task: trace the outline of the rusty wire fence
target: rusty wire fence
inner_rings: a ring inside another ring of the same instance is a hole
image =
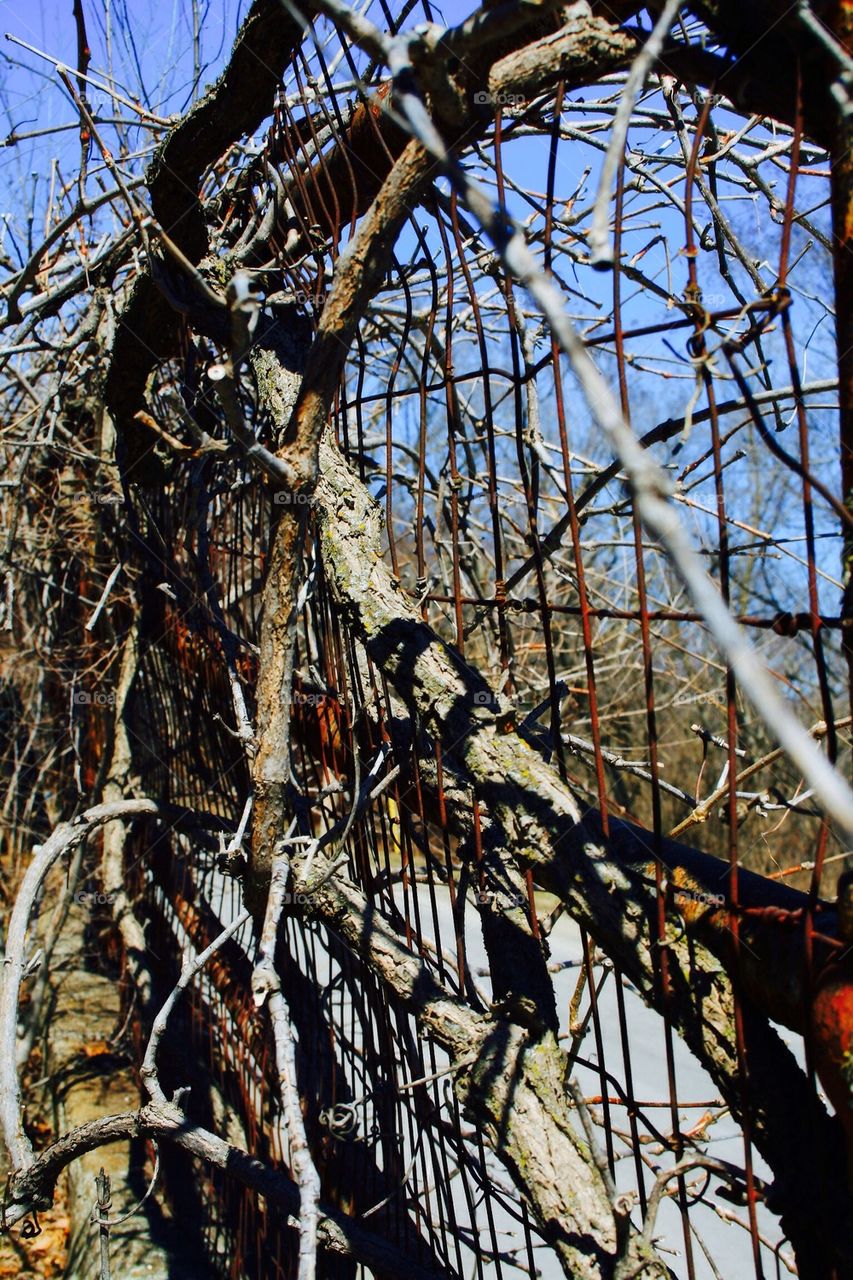
[[[387,282],[366,307],[335,402],[331,428],[347,460],[384,510],[386,564],[424,619],[514,705],[514,719],[587,805],[647,828],[650,849],[666,834],[828,898],[847,851],[744,697],[660,549],[640,527],[622,476],[581,397],[573,374],[528,294],[513,283],[449,187],[439,179],[402,229]],[[737,115],[727,99],[689,96],[665,75],[650,82],[634,109],[612,207],[616,270],[592,270],[586,239],[602,158],[625,79],[620,73],[593,85],[481,104],[485,123],[463,160],[506,206],[552,274],[635,430],[668,472],[680,516],[791,704],[845,769],[849,766],[849,693],[842,642],[840,553],[850,517],[840,498],[827,157],[800,130]],[[153,483],[131,459],[120,476],[126,519],[104,500],[110,548],[92,568],[96,595],[115,547],[133,572],[141,655],[128,717],[134,768],[143,792],[216,818],[193,840],[153,820],[130,837],[136,902],[165,992],[189,949],[201,951],[239,911],[239,868],[226,852],[251,794],[246,759],[233,729],[230,688],[238,681],[252,714],[265,549],[281,506],[239,458],[171,456],[165,445]],[[283,987],[296,1031],[305,1119],[326,1198],[398,1244],[423,1271],[463,1277],[557,1276],[554,1251],[453,1095],[445,1057],[336,937],[292,911],[280,945]],[[292,707],[296,831],[317,835],[345,817],[364,780],[393,765],[397,771],[355,821],[346,843],[347,873],[447,988],[486,1010],[494,993],[478,926],[482,849],[463,860],[444,813],[441,755],[455,744],[432,742],[438,787],[421,786],[423,743],[404,754],[395,695],[335,610],[310,517]],[[699,1170],[670,1184],[659,1216],[667,1259],[678,1277],[793,1274],[791,1251],[765,1201],[765,1168],[708,1078],[614,966],[528,876],[523,902],[535,935],[547,939],[561,1031],[616,1182],[645,1208],[656,1174],[700,1145],[742,1172],[739,1183]],[[319,19],[289,67],[264,137],[238,145],[206,179],[205,193],[223,252],[245,249],[286,192],[297,232],[316,246],[294,266],[277,224],[253,268],[299,329],[309,336],[388,139],[376,111],[351,104],[384,88],[383,74]],[[198,1079],[187,1108],[273,1165],[289,1160],[270,1044],[251,1003],[249,930],[224,945],[188,997],[163,1076],[174,1088]],[[287,1216],[175,1152],[164,1157],[166,1190],[217,1275],[258,1280],[297,1274]],[[182,358],[158,365],[147,403],[158,421],[173,421],[176,396],[221,436],[221,410],[203,375],[216,350],[185,327]],[[373,15],[386,28],[434,18],[427,3]],[[258,416],[249,374],[239,390],[255,432],[274,447],[273,425]],[[357,1275],[356,1264],[325,1253],[324,1275]],[[86,762],[84,703],[72,728],[77,757]],[[698,45],[701,25],[684,18],[673,39]]]
[[[542,320],[440,183],[429,206],[414,211],[396,249],[394,272],[361,324],[333,419],[338,443],[385,510],[388,564],[428,621],[509,696],[563,774],[589,803],[660,832],[698,830],[704,847],[757,869],[821,886],[824,864],[844,854],[794,775],[777,758],[740,783],[737,777],[773,750],[657,547],[638,530],[629,498]],[[507,102],[469,160],[519,220],[568,294],[587,338],[621,391],[623,408],[669,470],[681,510],[736,612],[809,723],[823,722],[833,755],[848,738],[840,638],[834,370],[832,366],[825,161],[794,132],[751,120],[736,134],[726,103],[691,101],[669,88],[649,90],[635,110],[614,211],[619,269],[611,278],[590,271],[582,230],[621,76],[582,94],[557,93],[517,110]],[[298,1033],[306,1112],[325,1187],[340,1189],[342,1205],[373,1220],[421,1261],[459,1275],[556,1274],[547,1243],[459,1110],[437,1054],[371,976],[325,930],[291,921],[286,930],[285,990]],[[619,1183],[646,1196],[652,1171],[701,1140],[753,1174],[754,1156],[708,1080],[684,1059],[667,1024],[648,1015],[619,974],[531,883],[528,906],[534,928],[550,935],[561,1020]],[[483,887],[465,874],[437,802],[417,788],[417,757],[351,832],[348,871],[449,986],[488,1005],[491,995],[472,904]],[[160,596],[153,603],[133,724],[157,794],[237,820],[249,793],[240,755],[215,713],[228,699],[219,641]],[[352,789],[381,756],[395,710],[381,677],[335,619],[318,556],[299,634],[293,716],[306,828],[341,816]],[[160,514],[140,524],[186,587],[201,596],[215,582],[248,689],[269,512],[242,473],[187,464],[174,470]],[[332,254],[281,272],[283,288],[309,317],[317,313],[356,198],[322,163],[340,134],[333,75],[355,75],[354,55],[334,44],[302,49],[253,168],[258,221],[277,186],[301,190],[308,225],[335,223]],[[267,1043],[252,1030],[247,957],[235,941],[194,996],[187,1043],[204,1064],[252,1150],[286,1160]],[[678,1275],[745,1274],[757,1262],[769,1274],[791,1266],[773,1219],[754,1203],[732,1204],[704,1173],[676,1188],[666,1229]],[[181,845],[160,851],[142,882],[154,951],[177,965],[184,940],[201,950],[236,911],[234,881]],[[202,1181],[208,1250],[230,1276],[289,1275],[288,1231],[251,1199]],[[319,157],[308,163],[293,140],[309,131]],[[306,91],[317,96],[301,122]]]

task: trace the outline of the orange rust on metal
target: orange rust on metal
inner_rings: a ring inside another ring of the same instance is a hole
[[[828,966],[818,983],[811,1010],[811,1032],[817,1073],[844,1130],[847,1152],[848,1184],[853,1191],[853,962],[849,957],[835,965]]]
[[[836,312],[836,334],[839,368],[840,435],[842,500],[849,506],[853,506],[853,152],[853,123],[839,112],[831,158],[831,176]],[[842,0],[827,12],[827,24],[849,53],[853,47],[853,2]],[[845,584],[842,612],[845,617],[853,616],[853,538],[845,531],[842,555],[843,580]],[[853,634],[845,630],[842,634],[842,643],[847,663],[851,706],[853,710]]]

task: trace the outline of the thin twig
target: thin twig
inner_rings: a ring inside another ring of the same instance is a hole
[[[244,909],[230,924],[224,928],[202,952],[183,966],[179,979],[164,1002],[154,1020],[140,1071],[140,1075],[151,1098],[156,1102],[162,1103],[168,1101],[159,1081],[156,1063],[157,1051],[171,1014],[180,996],[217,950],[251,918],[250,912]]]
[[[610,139],[602,166],[590,230],[587,237],[590,250],[590,264],[597,269],[606,269],[613,264],[613,247],[609,227],[611,193],[614,177],[623,154],[629,126],[637,98],[652,67],[660,54],[665,39],[681,7],[682,0],[667,0],[648,39],[634,60],[627,78],[611,127]]]
[[[298,1280],[314,1280],[316,1272],[317,1236],[319,1214],[320,1178],[312,1157],[303,1118],[297,1080],[294,1037],[288,1007],[283,995],[275,962],[278,928],[284,906],[290,863],[284,852],[274,855],[265,917],[258,952],[259,957],[252,974],[252,990],[256,1008],[267,1005],[274,1038],[279,1084],[288,1132],[290,1162],[300,1189],[299,1256]]]

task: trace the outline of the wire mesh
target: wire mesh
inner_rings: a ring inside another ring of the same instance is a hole
[[[401,593],[515,708],[513,720],[601,819],[626,818],[647,829],[650,858],[671,833],[727,859],[733,875],[721,886],[738,946],[737,868],[746,866],[828,897],[847,852],[737,686],[661,549],[641,527],[623,479],[582,400],[576,378],[527,293],[512,281],[447,184],[439,178],[402,230],[385,285],[365,308],[335,401],[331,426],[342,453],[385,513],[385,556]],[[591,85],[489,104],[463,159],[518,222],[557,283],[637,433],[670,474],[674,501],[726,597],[801,718],[816,725],[830,757],[849,765],[849,727],[837,558],[850,518],[839,492],[826,155],[796,128],[739,116],[728,100],[690,97],[665,75],[652,80],[635,107],[613,202],[614,272],[592,272],[585,237],[607,137],[626,77],[618,72]],[[250,797],[250,776],[229,708],[235,679],[252,715],[265,552],[281,508],[243,460],[178,456],[160,447],[153,481],[131,455],[121,469],[127,521],[115,532],[140,600],[141,661],[128,717],[134,765],[143,792],[218,820],[190,839],[152,821],[131,836],[137,902],[164,990],[238,911],[239,883],[223,850]],[[558,1275],[553,1248],[454,1097],[446,1059],[367,968],[324,926],[303,920],[294,902],[278,944],[283,987],[296,1031],[303,1110],[326,1201],[364,1220],[427,1270],[457,1276]],[[312,523],[304,547],[311,585],[299,618],[291,715],[298,830],[316,835],[344,818],[366,774],[389,750],[398,773],[354,823],[346,844],[346,873],[448,989],[485,1011],[500,997],[480,935],[477,908],[490,896],[475,810],[473,850],[462,850],[447,821],[441,758],[455,743],[432,742],[428,782],[422,741],[401,748],[399,703],[334,604]],[[677,1038],[666,1013],[667,947],[657,947],[663,1018],[647,1011],[631,984],[528,874],[520,899],[535,936],[547,940],[561,1032],[616,1182],[645,1208],[656,1174],[701,1145],[739,1170],[734,1186],[703,1169],[675,1178],[660,1212],[661,1233],[674,1274],[687,1277],[794,1271],[778,1221],[766,1207],[766,1168],[750,1144],[750,1076],[738,1025],[744,1121],[738,1124]],[[311,334],[339,257],[403,138],[377,109],[389,89],[383,73],[319,19],[288,67],[263,140],[238,146],[205,179],[204,194],[223,250],[236,256],[253,243],[253,270],[286,319]],[[289,1163],[271,1045],[251,1002],[249,930],[220,950],[189,996],[163,1077],[173,1086],[200,1079],[187,1104],[191,1113],[275,1165]],[[286,1218],[220,1176],[172,1152],[165,1183],[216,1273],[236,1279],[295,1276],[294,1233]],[[176,403],[222,438],[221,410],[203,374],[216,349],[181,320],[182,357],[158,363],[148,402],[159,421],[174,421]],[[435,18],[426,1],[370,11],[390,30]],[[277,445],[245,375],[242,406],[260,440]],[[648,945],[666,942],[667,884],[657,863],[658,933]],[[705,28],[684,17],[673,39],[698,47]],[[355,1263],[325,1255],[325,1275],[356,1275]],[[260,232],[284,192],[292,215]],[[294,231],[313,248],[294,264],[287,236]],[[85,653],[69,655],[66,666],[90,671]]]

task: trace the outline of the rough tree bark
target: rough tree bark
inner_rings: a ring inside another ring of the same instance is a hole
[[[737,876],[740,945],[732,945],[730,910],[717,897],[729,869],[707,854],[611,820],[608,830],[530,739],[512,726],[510,712],[477,669],[431,630],[384,563],[380,510],[328,432],[329,414],[356,331],[385,276],[399,232],[415,206],[434,198],[435,165],[426,150],[380,108],[393,93],[385,86],[375,101],[354,111],[346,141],[288,192],[291,213],[336,172],[350,174],[353,233],[339,260],[313,340],[286,316],[263,316],[248,360],[258,407],[273,422],[280,494],[267,554],[257,670],[254,739],[244,742],[253,780],[252,840],[244,878],[245,900],[259,924],[265,917],[271,877],[294,806],[291,770],[293,644],[308,541],[315,537],[325,577],[349,639],[382,675],[394,697],[401,759],[411,747],[425,791],[441,795],[464,859],[478,804],[493,898],[482,906],[489,957],[504,976],[503,999],[487,1015],[447,989],[326,850],[292,859],[305,919],[320,920],[450,1058],[455,1095],[512,1178],[567,1275],[616,1280],[669,1271],[590,1144],[559,1042],[545,952],[523,912],[500,894],[525,875],[556,896],[654,1009],[666,1013],[751,1135],[774,1174],[773,1205],[797,1253],[801,1275],[820,1280],[853,1270],[853,1212],[841,1133],[771,1024],[819,1037],[811,1009],[811,974],[849,940],[843,912],[742,870]],[[192,331],[219,344],[237,367],[223,288],[246,264],[212,254],[200,191],[205,173],[235,140],[264,121],[287,63],[303,38],[301,25],[272,0],[254,0],[224,76],[171,132],[145,177],[160,248],[128,287],[103,389],[115,423],[125,485],[157,479],[162,466],[140,421],[149,376]],[[0,1013],[0,1114],[14,1169],[6,1196],[6,1225],[47,1204],[59,1173],[84,1153],[139,1135],[156,1137],[208,1162],[289,1214],[297,1212],[304,1185],[187,1120],[177,1104],[160,1098],[119,1115],[88,1121],[36,1156],[24,1131],[20,1083],[14,1071],[18,1004],[30,912],[49,869],[95,826],[106,823],[102,866],[143,1016],[151,1017],[151,976],[140,958],[145,942],[123,884],[125,823],[158,809],[157,798],[133,798],[133,749],[125,730],[124,707],[134,679],[138,637],[126,637],[102,807],[56,830],[32,861],[11,921]],[[475,96],[513,92],[529,100],[560,83],[565,91],[629,66],[641,47],[635,29],[619,25],[641,8],[580,3],[490,8],[430,45],[418,72],[433,116],[454,152],[470,147],[487,126]],[[667,49],[665,68],[693,84],[713,82],[741,106],[796,123],[799,108],[788,72],[799,73],[806,128],[821,142],[846,136],[825,83],[832,56],[819,44],[796,56],[801,29],[787,7],[766,0],[749,8],[715,1],[696,5],[722,50]],[[378,1276],[451,1274],[434,1257],[419,1265],[353,1217],[321,1203],[319,1247],[362,1263]],[[662,868],[667,884],[669,991],[662,992],[656,874]],[[832,1047],[817,1062],[832,1097],[850,1094],[849,1068]],[[735,1000],[740,1000],[752,1091],[745,1116]],[[805,966],[803,931],[795,925],[817,909],[821,934]],[[208,920],[189,903],[183,921],[198,948],[210,932]],[[842,156],[836,161],[836,207],[847,193]],[[833,970],[833,981],[851,982],[848,957]],[[289,249],[294,261],[307,249],[304,229]],[[434,743],[442,743],[442,780],[437,777]]]

